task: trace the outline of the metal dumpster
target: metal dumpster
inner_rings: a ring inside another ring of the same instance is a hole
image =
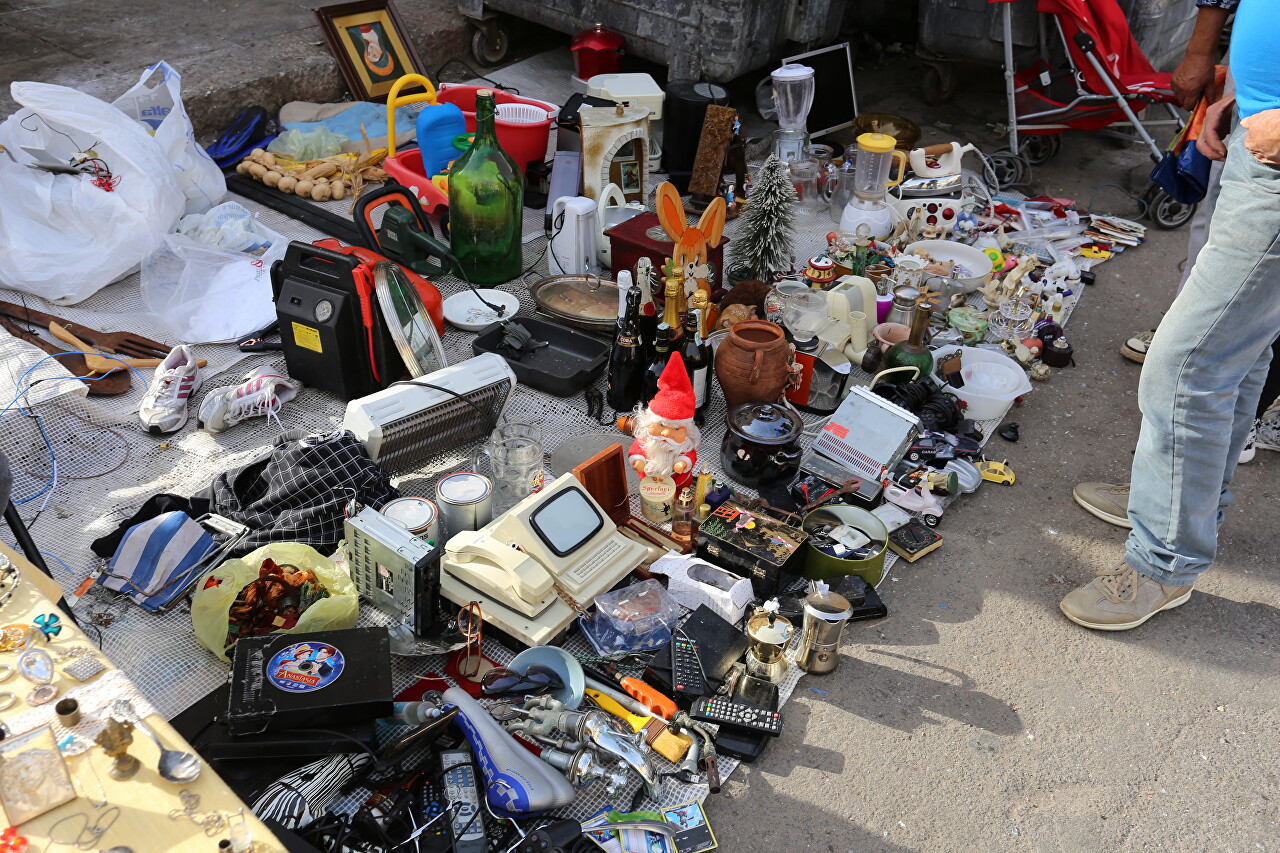
[[[459,0],[459,11],[479,26],[472,48],[480,61],[497,62],[504,51],[505,35],[492,12],[502,12],[570,35],[599,23],[627,38],[627,52],[669,66],[669,77],[725,82],[768,65],[779,56],[785,41],[808,47],[832,42],[842,21],[846,0]]]

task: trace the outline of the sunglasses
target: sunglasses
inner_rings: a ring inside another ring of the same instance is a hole
[[[482,690],[485,695],[494,695],[518,693],[529,694],[540,694],[563,687],[563,683],[559,675],[552,669],[546,666],[534,664],[529,666],[523,674],[504,666],[492,668],[482,678]]]

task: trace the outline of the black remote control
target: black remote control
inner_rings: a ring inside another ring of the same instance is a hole
[[[775,737],[779,735],[782,727],[782,721],[780,713],[733,701],[726,697],[717,695],[699,698],[690,709],[690,716],[696,720],[709,722],[732,728],[765,733]]]
[[[704,671],[699,657],[697,644],[686,636],[674,636],[671,641],[673,668],[673,692],[691,694],[699,696],[704,695],[708,689]]]

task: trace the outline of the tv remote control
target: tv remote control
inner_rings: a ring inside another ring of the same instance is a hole
[[[706,693],[708,688],[704,672],[698,654],[698,645],[688,637],[674,636],[671,642],[673,669],[673,692],[691,694],[700,696]]]
[[[454,844],[453,849],[459,853],[485,853],[487,846],[482,808],[479,797],[484,795],[477,790],[475,768],[470,751],[465,749],[441,750],[440,757],[443,774],[442,783],[445,795],[444,808],[454,807],[448,820]]]
[[[691,718],[733,728],[764,733],[775,737],[780,734],[782,723],[780,713],[733,701],[721,695],[703,697],[696,701],[690,711]]]

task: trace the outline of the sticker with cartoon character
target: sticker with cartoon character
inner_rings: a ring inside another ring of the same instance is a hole
[[[345,666],[345,659],[341,652],[332,645],[312,642],[302,642],[286,646],[274,654],[267,665],[267,680],[274,686],[287,692],[310,692],[328,686],[339,677]]]

